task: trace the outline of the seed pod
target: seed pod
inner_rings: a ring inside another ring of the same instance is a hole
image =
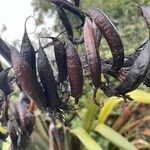
[[[19,118],[19,122],[18,122],[21,129],[22,130],[27,132],[29,136],[30,134],[31,136],[31,132],[32,133],[35,121],[35,119],[32,113],[29,113],[26,107],[19,102],[17,103],[16,104],[16,108]]]
[[[56,83],[55,80],[53,73],[53,71],[46,55],[39,41],[39,48],[37,62],[38,70],[41,82],[42,82],[43,87],[45,91],[45,95],[46,95],[48,101],[48,105],[53,108],[59,108],[61,104],[61,102],[58,96]]]
[[[6,68],[8,69],[4,69],[1,73],[0,71],[0,90],[2,90],[4,92],[5,96],[9,95],[12,91],[12,90],[9,83],[8,79],[8,75],[9,71],[10,68]]]
[[[80,3],[80,0],[73,0],[76,7],[79,7]]]
[[[29,66],[31,66],[31,68],[32,68],[34,72],[36,72],[36,68],[35,57],[35,52],[30,40],[27,33],[26,27],[26,23],[29,17],[28,17],[25,22],[24,33],[22,41],[21,48],[20,52],[23,58],[28,62]]]
[[[69,38],[72,42],[73,38],[73,32],[71,24],[67,15],[63,9],[64,8],[58,7],[57,10],[59,17],[67,33],[68,37],[68,40]]]
[[[0,53],[4,58],[4,60],[5,58],[7,62],[11,65],[11,60],[10,53],[10,49],[6,43],[1,39],[3,38],[0,38]]]
[[[16,49],[12,47],[11,52],[11,56],[13,68],[15,72],[17,78],[23,90],[28,96],[30,98],[34,100],[38,106],[38,107],[44,111],[47,109],[47,100],[45,96],[42,88],[38,82],[37,78],[35,74],[29,65],[21,55]]]
[[[67,66],[69,78],[71,90],[71,96],[75,98],[77,100],[81,95],[83,88],[83,79],[82,66],[81,61],[78,54],[76,49],[74,47],[71,41],[69,40],[66,41],[66,45],[67,61]]]
[[[62,7],[67,10],[71,12],[80,18],[82,22],[80,26],[83,26],[84,25],[85,17],[80,10],[71,3],[71,2],[63,0],[51,0],[52,3],[59,7]]]
[[[127,76],[123,81],[116,89],[117,92],[121,95],[123,95],[127,93],[136,89],[142,82],[145,77],[150,61],[150,39],[149,39],[143,51],[142,50],[139,56],[138,56],[133,65],[134,66],[131,66],[129,73]]]
[[[113,59],[112,71],[118,72],[121,68],[123,66],[124,58],[124,54],[123,45],[121,39],[116,30],[113,24],[112,23],[105,14],[101,11],[97,9],[92,9],[89,14],[90,15],[92,19],[95,23],[98,28],[103,35],[107,42],[110,48],[112,53]]]
[[[102,34],[101,33],[97,27],[94,22],[92,22],[93,28],[96,35],[97,48],[99,48],[100,43],[102,38]]]
[[[58,81],[60,82],[64,82],[67,78],[68,73],[67,70],[67,64],[66,60],[67,62],[66,58],[67,60],[66,56],[67,58],[66,54],[66,50],[63,43],[58,39],[56,38],[51,37],[53,41],[54,47],[54,52],[55,56],[58,69]]]
[[[17,149],[17,143],[18,137],[17,132],[15,127],[17,126],[14,124],[12,117],[11,119],[9,119],[8,123],[7,127],[8,125],[8,130],[11,141],[12,142],[11,147],[13,149]]]
[[[96,36],[95,31],[93,27],[92,23],[90,19],[86,18],[83,30],[84,36],[85,47],[87,55],[88,64],[90,69],[90,72],[93,84],[95,87],[96,88],[100,87],[101,81],[100,82],[101,69],[101,65],[100,58],[98,50]]]

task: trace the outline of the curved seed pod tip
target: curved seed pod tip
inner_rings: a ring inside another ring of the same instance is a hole
[[[63,9],[64,8],[58,7],[57,6],[57,11],[60,19],[67,33],[68,37],[68,40],[69,38],[72,42],[73,38],[73,32],[71,24],[67,15]]]
[[[26,27],[27,20],[32,16],[30,16],[26,19],[24,27],[25,29],[24,28],[24,33],[22,41],[21,48],[20,52],[23,58],[28,62],[29,66],[31,66],[31,68],[32,68],[34,72],[36,72],[36,68],[35,57],[35,52],[30,40],[28,36],[27,30]]]
[[[69,1],[61,0],[51,0],[52,3],[59,7],[61,6],[62,7],[67,10],[71,12],[80,18],[82,22],[80,26],[83,26],[84,25],[85,17],[81,11],[75,6],[70,2]]]

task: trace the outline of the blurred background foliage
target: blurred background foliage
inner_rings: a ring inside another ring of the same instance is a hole
[[[76,111],[73,111],[66,115],[66,119],[70,126],[68,127],[63,127],[59,121],[56,121],[54,125],[51,123],[49,129],[44,120],[44,114],[38,111],[35,112],[36,120],[35,130],[32,135],[30,144],[28,149],[35,150],[44,150],[49,148],[49,150],[57,149],[58,150],[64,149],[65,150],[83,150],[87,149],[92,150],[116,150],[120,149],[133,150],[137,149],[146,150],[150,149],[150,102],[150,90],[144,86],[140,86],[140,89],[130,93],[131,97],[135,100],[131,102],[125,102],[121,99],[114,97],[109,99],[99,90],[97,94],[97,98],[100,103],[104,104],[102,108],[98,108],[92,101],[92,89],[87,81],[85,81],[83,95],[80,99],[79,104],[75,107]],[[150,4],[149,0],[132,1],[128,0],[81,0],[81,4],[80,6],[81,10],[87,12],[91,8],[97,8],[103,10],[109,17],[116,27],[120,35],[124,45],[124,49],[126,54],[128,54],[134,51],[146,37],[147,33],[146,25],[144,20],[135,6],[138,4],[146,5]],[[57,17],[53,31],[58,32],[63,28],[60,22],[56,13],[56,7],[46,0],[33,0],[32,3],[33,9],[35,14],[38,19],[38,25],[43,24],[46,15],[49,19],[50,22],[52,16]],[[102,42],[100,48],[101,55],[108,57],[111,57],[108,47],[104,39]],[[9,141],[9,137],[6,143],[2,142],[1,147],[4,150],[8,149]],[[84,49],[83,45],[81,48]]]

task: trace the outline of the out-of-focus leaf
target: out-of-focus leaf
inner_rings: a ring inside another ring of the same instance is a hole
[[[11,141],[9,136],[6,140],[6,142],[3,142],[2,146],[2,150],[9,150],[10,145]]]
[[[137,149],[149,149],[150,147],[150,143],[149,143],[144,140],[140,139],[137,139],[131,142],[135,145],[136,145]]]
[[[88,133],[85,129],[81,128],[78,128],[71,130],[72,133],[76,135],[83,144],[88,150],[102,150],[102,149],[96,142]]]
[[[113,130],[113,129],[106,125],[101,123],[100,123],[96,126],[95,131],[97,131],[99,133],[112,143],[120,148],[124,149],[125,150],[137,150],[134,145],[133,145],[125,138],[120,134],[117,132]]]
[[[101,110],[100,111],[99,117],[98,121],[101,123],[104,123],[105,122],[107,118],[110,114],[115,106],[121,102],[122,101],[124,100],[121,98],[116,97],[112,97],[108,99]]]
[[[6,134],[8,131],[6,127],[0,126],[0,132],[4,134]]]
[[[84,121],[83,124],[83,128],[88,132],[90,132],[91,128],[92,125],[95,118],[96,112],[97,112],[96,105],[93,103],[89,103],[88,105],[88,109],[85,115]]]
[[[143,90],[135,90],[131,92],[127,95],[130,95],[134,100],[135,101],[141,103],[150,104],[150,93],[142,91]]]

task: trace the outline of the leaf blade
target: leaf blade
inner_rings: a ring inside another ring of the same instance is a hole
[[[133,145],[125,138],[120,134],[118,133],[114,130],[108,126],[104,124],[100,123],[96,126],[95,131],[96,131],[112,143],[117,146],[125,150],[137,150],[134,145]]]
[[[133,99],[135,102],[141,103],[150,104],[150,93],[140,90],[135,90],[129,93],[129,94]]]
[[[96,142],[88,133],[85,129],[81,128],[76,128],[70,131],[79,138],[79,139],[88,150],[102,150],[102,149]]]
[[[121,98],[116,97],[112,97],[108,99],[101,110],[100,111],[98,121],[100,123],[104,123],[109,115],[112,111],[114,107],[118,104],[124,100]]]

